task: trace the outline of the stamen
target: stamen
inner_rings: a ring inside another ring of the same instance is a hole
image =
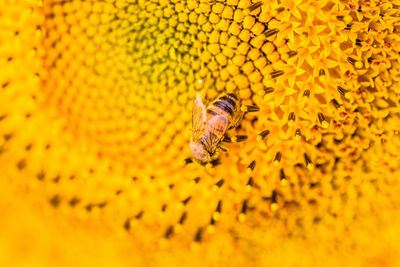
[[[224,142],[231,143],[232,141],[230,137],[226,135],[225,134],[223,141]]]
[[[238,216],[238,220],[241,222],[245,221],[246,217],[246,214],[245,216],[247,209],[247,200],[244,200],[242,206],[241,212]]]
[[[270,204],[271,211],[275,211],[277,210],[279,206],[277,202],[277,191],[275,190],[272,191],[271,200],[271,206]]]
[[[320,123],[322,127],[322,128],[327,129],[329,127],[329,123],[326,119],[324,115],[320,112],[318,112],[318,116]]]
[[[244,135],[236,135],[238,136],[233,136],[231,139],[231,141],[235,143],[240,142],[247,140],[248,137]]]
[[[164,235],[165,238],[169,239],[172,235],[174,231],[174,228],[171,224],[166,230],[165,234]]]
[[[311,171],[312,169],[313,171],[314,165],[309,157],[305,152],[304,155],[304,156],[307,169]]]
[[[190,196],[188,197],[182,201],[182,204],[185,205],[190,201],[192,197]]]
[[[280,153],[282,152],[277,152],[273,163],[274,163],[275,167],[276,166],[280,163],[282,154]]]
[[[179,220],[179,224],[182,225],[186,220],[187,216],[187,212],[184,212]]]
[[[286,176],[283,169],[280,169],[280,181],[282,185],[283,186],[287,185],[287,181]]]
[[[271,78],[273,79],[278,77],[284,74],[284,71],[278,70],[279,71],[274,71],[270,73]]]
[[[347,90],[343,88],[340,86],[338,86],[337,89],[339,93],[343,96],[348,99],[350,98],[350,95],[349,90]]]
[[[246,186],[246,191],[248,191],[248,192],[252,190],[253,184],[253,179],[254,178],[250,177]]]
[[[216,221],[218,221],[220,218],[220,216],[222,208],[222,201],[220,200],[217,205],[217,207],[215,211],[216,212],[213,212],[212,218]]]
[[[288,124],[289,126],[293,126],[295,121],[295,114],[294,112],[290,112],[288,116]]]
[[[300,141],[301,139],[301,131],[298,127],[295,132],[295,139],[296,141]]]
[[[341,105],[338,103],[336,99],[333,99],[330,101],[337,110]]]
[[[296,51],[290,51],[287,53],[289,58],[290,58],[298,54],[298,52]]]
[[[250,12],[251,12],[262,6],[263,2],[261,1],[259,2],[257,2],[253,4],[249,7]]]
[[[266,37],[269,37],[273,35],[278,33],[278,29],[272,29],[265,31],[264,34]]]
[[[203,228],[201,227],[199,227],[197,231],[195,236],[194,241],[198,243],[201,242],[203,233]]]
[[[244,112],[256,112],[260,110],[261,109],[257,106],[255,105],[249,106],[250,105],[246,106],[242,106],[241,109]]]
[[[135,219],[139,219],[143,216],[144,212],[143,210],[139,212],[135,217]]]
[[[345,28],[343,29],[347,30],[351,30],[351,28],[353,24],[347,24]]]
[[[254,159],[249,165],[246,170],[247,175],[248,174],[252,174],[250,173],[254,170],[256,163],[256,162]]]
[[[224,179],[219,180],[215,185],[214,185],[212,189],[214,190],[212,191],[216,191],[220,188],[221,188],[224,183]]]
[[[269,94],[274,92],[274,88],[272,87],[265,87],[264,90],[265,94]]]
[[[257,135],[256,140],[259,141],[264,140],[264,138],[271,132],[268,130],[266,130],[262,132]]]
[[[166,211],[167,205],[165,204],[163,204],[161,208],[161,211],[164,212]]]

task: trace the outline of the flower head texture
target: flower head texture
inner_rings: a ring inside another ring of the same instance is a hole
[[[279,0],[0,0],[0,29],[0,266],[239,266],[398,266],[400,262],[400,182],[400,1]],[[207,106],[228,92],[238,96],[244,116],[238,126],[227,131],[217,159],[202,166],[193,160],[189,146],[192,134],[192,107],[195,96],[199,94]]]

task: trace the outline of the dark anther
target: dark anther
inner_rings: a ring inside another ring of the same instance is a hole
[[[224,183],[224,179],[222,179],[218,181],[215,185],[219,187],[221,187]]]
[[[54,207],[58,207],[58,204],[59,206],[61,200],[59,196],[60,195],[54,195],[50,200],[50,204]]]
[[[262,1],[258,1],[260,2],[257,2],[251,5],[249,8],[250,11],[253,11],[262,6],[263,2]]]
[[[187,217],[187,213],[185,212],[184,212],[179,220],[179,224],[181,224],[182,225],[185,221]]]
[[[191,200],[191,196],[188,197],[181,202],[185,205]]]
[[[194,241],[197,242],[201,242],[203,233],[203,228],[201,227],[200,226],[195,235]]]
[[[164,235],[165,238],[170,238],[172,236],[174,228],[171,224],[166,230],[165,234]]]

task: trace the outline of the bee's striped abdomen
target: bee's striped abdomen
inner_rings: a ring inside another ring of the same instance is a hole
[[[220,115],[227,118],[230,122],[231,121],[236,111],[237,107],[237,101],[238,101],[237,97],[233,94],[226,94],[218,99],[212,103],[207,111],[210,115]]]
[[[234,111],[234,106],[232,106],[229,102],[225,101],[219,99],[213,103],[213,106],[218,108],[229,114],[231,116],[233,115]]]

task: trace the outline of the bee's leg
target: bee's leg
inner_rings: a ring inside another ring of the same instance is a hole
[[[245,114],[245,112],[241,111],[239,111],[233,119],[233,123],[232,124],[228,129],[229,130],[235,128],[237,128],[239,125]]]
[[[231,138],[227,135],[225,134],[222,140],[222,142],[229,143],[231,143]]]
[[[224,152],[224,153],[228,152],[228,149],[225,147],[221,145],[220,144],[217,148],[218,150]]]

